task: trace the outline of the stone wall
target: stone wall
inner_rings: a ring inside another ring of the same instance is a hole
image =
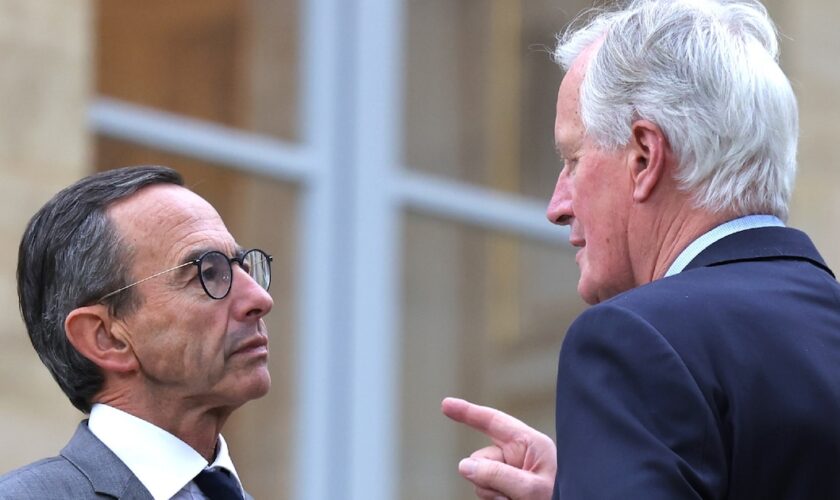
[[[92,73],[91,20],[92,4],[87,0],[0,0],[0,53],[3,59],[0,74],[0,216],[0,402],[0,446],[5,452],[0,455],[0,473],[45,455],[55,455],[67,440],[80,416],[71,406],[34,353],[19,315],[15,285],[17,249],[21,234],[29,217],[56,191],[90,170],[89,137],[85,122]]]

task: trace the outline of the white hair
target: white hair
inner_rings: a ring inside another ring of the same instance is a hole
[[[796,100],[789,82],[778,65],[778,45],[776,29],[765,8],[758,1],[694,0],[632,0],[625,9],[613,12],[598,11],[581,27],[579,21],[559,36],[553,58],[567,71],[577,57],[595,42],[604,41],[591,55],[580,90],[581,116],[586,131],[602,149],[614,149],[628,144],[634,119],[649,119],[661,128],[680,161],[676,177],[681,189],[691,193],[697,206],[715,211],[733,210],[738,214],[770,213],[786,219],[796,168],[798,117]]]

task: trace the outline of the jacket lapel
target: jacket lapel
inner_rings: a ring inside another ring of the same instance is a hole
[[[60,453],[65,458],[81,471],[88,479],[97,493],[111,496],[115,498],[126,500],[153,500],[152,496],[122,461],[96,437],[89,431],[86,420],[79,424],[73,437]]]

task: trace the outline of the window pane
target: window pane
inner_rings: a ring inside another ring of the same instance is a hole
[[[269,366],[272,378],[272,388],[267,396],[247,404],[235,412],[224,428],[224,432],[239,472],[248,491],[256,498],[290,498],[292,493],[292,449],[288,443],[293,442],[295,347],[296,338],[294,305],[297,301],[295,269],[297,192],[294,186],[198,161],[99,136],[97,140],[97,168],[101,170],[118,166],[145,164],[159,164],[173,167],[184,176],[186,186],[208,200],[219,212],[229,230],[240,244],[246,247],[259,247],[273,255],[271,293],[275,305],[266,319],[270,341],[270,355]]]
[[[176,113],[292,140],[299,137],[298,108],[298,0],[204,0],[200,2],[173,2],[169,0],[130,0],[110,1],[100,0],[97,4],[96,46],[97,62],[97,93]]]
[[[566,328],[585,305],[576,294],[578,273],[572,249],[527,242],[513,237],[417,215],[407,215],[405,230],[402,343],[401,404],[401,499],[418,500],[432,498],[463,499],[475,498],[471,488],[457,473],[457,462],[474,450],[489,444],[485,437],[447,420],[439,411],[441,399],[450,394],[500,408],[553,436],[554,392],[558,351]]]
[[[555,35],[585,3],[579,0],[560,2],[549,0],[408,0],[408,25],[406,53],[406,68],[404,161],[409,167],[467,182],[544,199],[549,198],[559,167],[553,149],[553,127],[556,96],[562,72],[549,58]]]

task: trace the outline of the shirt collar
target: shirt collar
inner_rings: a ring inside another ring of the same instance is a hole
[[[671,265],[665,275],[665,277],[671,276],[682,272],[691,261],[704,250],[714,243],[727,236],[741,231],[763,227],[784,227],[785,225],[778,217],[770,215],[749,215],[732,220],[720,225],[705,233],[695,240],[681,252]]]
[[[210,465],[202,456],[186,443],[163,429],[123,411],[104,404],[93,404],[88,424],[90,431],[106,445],[132,472],[155,499],[169,499],[177,493],[203,469],[220,467],[229,470],[241,487],[241,482],[230,458],[225,440],[219,434],[216,458]]]

